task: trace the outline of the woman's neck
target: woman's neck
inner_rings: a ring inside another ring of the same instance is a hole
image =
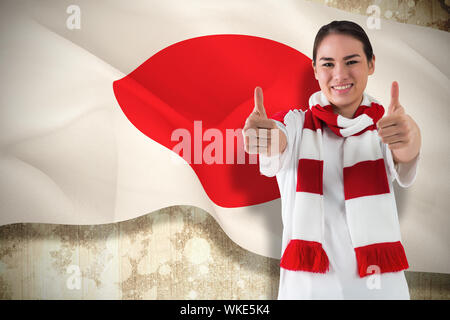
[[[332,104],[331,105],[335,114],[338,114],[346,118],[352,119],[356,111],[361,104],[363,100],[363,96],[360,96],[362,97],[351,104],[337,107],[336,105]]]

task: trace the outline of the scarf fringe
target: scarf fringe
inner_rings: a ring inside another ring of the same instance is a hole
[[[295,271],[305,271],[317,273],[326,273],[329,269],[329,261],[321,243],[318,242],[293,239],[289,243],[285,250],[281,259],[280,266],[285,269]]]
[[[408,262],[406,256],[404,249],[400,241],[396,242],[380,243],[355,248],[356,257],[358,265],[358,271],[361,278],[369,275],[374,274],[374,270],[367,270],[371,266],[375,266],[375,273],[378,267],[378,273],[395,272],[409,268]]]

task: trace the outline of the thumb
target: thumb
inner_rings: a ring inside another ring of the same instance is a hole
[[[388,115],[390,115],[397,110],[397,109],[400,105],[399,98],[399,86],[397,82],[395,81],[394,81],[391,86],[391,101],[388,110]]]
[[[254,93],[254,104],[255,104],[253,112],[257,112],[262,117],[267,118],[267,117],[263,103],[263,92],[261,88],[260,87],[256,87]]]

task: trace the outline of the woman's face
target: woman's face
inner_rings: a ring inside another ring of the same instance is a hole
[[[341,114],[354,114],[349,111],[356,111],[362,100],[362,95],[366,87],[368,76],[374,73],[374,67],[375,57],[373,57],[372,62],[368,65],[362,42],[351,36],[342,34],[328,34],[321,42],[317,50],[316,57],[316,66],[313,65],[315,76],[319,83],[321,90],[326,96],[331,104],[338,108]]]

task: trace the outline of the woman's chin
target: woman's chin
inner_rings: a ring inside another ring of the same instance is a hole
[[[345,106],[351,104],[352,100],[352,99],[340,97],[334,97],[333,95],[333,104],[337,106]]]
[[[335,106],[338,107],[342,107],[350,105],[352,105],[357,98],[357,95],[353,92],[349,92],[348,94],[344,94],[336,93],[331,89],[331,91],[328,91],[326,95],[329,102]]]
[[[357,98],[354,94],[348,95],[338,95],[332,94],[331,99],[332,103],[336,106],[345,106],[352,105]]]

